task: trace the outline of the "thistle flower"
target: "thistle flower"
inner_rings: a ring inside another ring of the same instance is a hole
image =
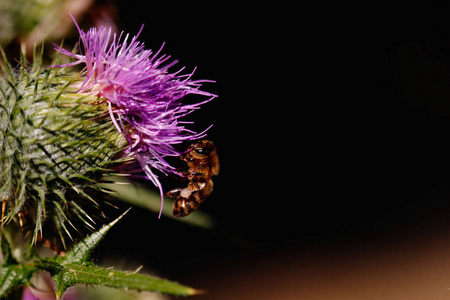
[[[91,262],[90,254],[105,235],[126,213],[100,228],[94,221],[103,216],[100,199],[111,192],[104,184],[103,179],[114,175],[139,176],[143,174],[160,189],[162,210],[163,191],[158,176],[178,172],[166,161],[167,157],[181,155],[176,145],[186,141],[202,138],[207,130],[197,133],[184,127],[188,122],[180,120],[216,96],[200,90],[201,84],[208,80],[191,80],[192,74],[169,73],[168,69],[176,63],[167,61],[170,57],[144,49],[144,44],[137,41],[140,31],[133,39],[122,33],[118,36],[112,34],[110,29],[102,27],[84,33],[75,22],[80,34],[82,54],[72,53],[56,45],[58,52],[51,68],[43,68],[43,50],[35,47],[31,64],[22,52],[18,67],[12,68],[2,50],[3,61],[0,77],[0,200],[1,204],[0,249],[2,260],[0,264],[0,298],[19,285],[30,285],[34,273],[48,271],[54,284],[54,297],[59,300],[67,289],[77,284],[101,285],[115,288],[143,290],[186,296],[202,292],[186,286],[142,274],[98,267]],[[68,249],[65,243],[66,235],[72,239],[70,227],[79,232],[79,223],[96,231]],[[67,252],[65,256],[41,257],[31,246],[39,240],[59,252],[61,243]],[[183,104],[182,99],[189,94],[205,95],[207,100],[194,104]],[[84,71],[76,72],[72,67],[78,64],[86,64]],[[17,223],[25,234],[20,233]],[[67,62],[71,57],[75,61]]]
[[[73,66],[79,64],[86,64],[86,77],[78,92],[92,93],[108,102],[108,109],[115,126],[128,142],[124,156],[135,158],[146,175],[159,189],[161,196],[161,203],[160,218],[163,202],[163,190],[155,170],[165,175],[169,173],[177,173],[176,169],[167,162],[165,157],[172,156],[178,156],[182,153],[173,146],[186,141],[199,139],[205,136],[205,131],[198,133],[192,131],[184,127],[187,122],[179,120],[204,104],[217,96],[200,90],[201,84],[207,82],[214,82],[209,80],[191,80],[193,73],[181,75],[182,69],[174,73],[169,73],[168,69],[174,65],[177,61],[168,62],[170,56],[160,55],[161,49],[155,53],[144,48],[144,44],[137,40],[143,28],[131,40],[128,34],[123,37],[123,32],[118,36],[105,27],[93,28],[86,33],[80,29],[75,20],[84,54],[76,54],[56,46],[56,50],[76,60],[63,66]],[[193,104],[183,104],[181,100],[188,94],[195,94],[209,97],[205,101]]]
[[[192,74],[181,74],[182,69],[174,73],[168,71],[177,61],[169,62],[170,57],[144,49],[144,44],[138,41],[139,32],[133,39],[123,33],[117,36],[104,27],[90,29],[86,34],[75,22],[80,34],[81,54],[68,51],[59,46],[55,48],[73,62],[62,61],[60,55],[53,61],[51,69],[42,67],[42,50],[35,49],[32,65],[22,55],[18,69],[13,69],[3,54],[5,68],[0,79],[0,200],[2,204],[2,224],[15,220],[25,229],[32,227],[34,241],[41,239],[48,242],[43,227],[50,226],[59,235],[64,247],[65,235],[71,238],[70,227],[78,232],[77,221],[92,229],[96,228],[95,217],[89,211],[93,208],[99,211],[101,207],[98,201],[105,193],[98,183],[104,176],[121,174],[125,169],[128,176],[144,176],[157,186],[161,195],[161,209],[163,204],[163,190],[158,177],[178,171],[167,162],[166,157],[181,155],[176,145],[186,141],[195,140],[205,136],[205,131],[197,133],[185,127],[189,122],[180,119],[217,96],[200,90],[201,85],[209,80],[191,80]],[[204,101],[193,104],[184,104],[181,99],[190,93],[208,97]],[[71,67],[83,63],[86,67],[80,74]]]

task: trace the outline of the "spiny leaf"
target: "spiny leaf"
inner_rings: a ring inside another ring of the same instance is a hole
[[[124,289],[131,289],[163,293],[184,296],[192,295],[201,293],[201,291],[173,282],[155,277],[136,273],[117,270],[108,269],[96,266],[90,261],[90,254],[113,225],[119,221],[128,211],[127,211],[115,220],[89,236],[83,241],[77,244],[63,257],[44,258],[37,261],[34,264],[38,269],[47,271],[50,273],[55,284],[55,292],[58,300],[68,288],[77,284],[99,285],[108,287]]]
[[[64,258],[64,263],[71,263],[69,264],[75,263],[84,264],[90,262],[90,254],[103,238],[110,229],[113,226],[131,209],[129,209],[116,219],[110,223],[104,226],[74,246],[71,251],[68,252]]]
[[[30,279],[34,272],[37,270],[35,266],[19,264],[13,264],[15,265],[4,266],[0,267],[0,296],[3,296],[9,292],[13,288],[20,285],[26,284]]]
[[[19,264],[16,259],[12,255],[11,248],[2,230],[0,236],[1,237],[0,244],[1,249],[4,262],[0,268],[0,297],[5,295],[13,288],[19,285],[26,284],[30,279],[34,272],[37,270],[35,266],[29,265]]]
[[[174,295],[185,296],[198,294],[203,292],[193,288],[163,279],[133,272],[126,272],[117,270],[113,270],[96,266],[91,263],[85,265],[75,264],[61,264],[54,260],[50,259],[43,259],[39,261],[38,268],[49,271],[55,284],[55,292],[58,300],[68,288],[77,284],[82,284],[97,285],[115,288],[126,289],[131,289],[169,294]]]

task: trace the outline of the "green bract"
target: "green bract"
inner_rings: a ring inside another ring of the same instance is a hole
[[[14,220],[18,221],[23,228],[32,228],[34,239],[45,237],[46,231],[42,229],[48,226],[59,235],[63,243],[66,235],[70,236],[70,227],[76,228],[78,223],[92,227],[94,222],[86,210],[100,207],[93,196],[100,191],[96,184],[101,177],[113,173],[113,166],[118,163],[116,159],[124,144],[122,136],[116,129],[109,115],[107,106],[102,99],[92,94],[76,92],[82,79],[77,73],[66,68],[42,68],[42,51],[35,50],[32,65],[28,63],[22,55],[19,67],[14,70],[4,57],[3,75],[0,79],[0,200],[3,204],[2,224]],[[56,59],[53,64],[61,63]]]

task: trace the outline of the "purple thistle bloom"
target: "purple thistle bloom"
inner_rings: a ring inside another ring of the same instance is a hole
[[[108,101],[110,115],[118,131],[122,133],[129,143],[125,155],[135,157],[148,178],[158,187],[163,201],[163,189],[154,170],[158,170],[164,175],[177,172],[164,158],[170,156],[178,156],[182,154],[172,146],[187,141],[199,139],[206,136],[206,131],[197,133],[185,128],[182,124],[193,123],[178,120],[217,96],[200,90],[201,84],[207,82],[215,82],[207,80],[191,80],[192,73],[183,75],[179,73],[184,69],[169,74],[168,69],[178,61],[167,63],[170,56],[160,55],[160,50],[154,54],[149,50],[144,49],[144,44],[136,40],[143,28],[130,40],[128,34],[123,37],[123,31],[118,37],[105,27],[92,28],[86,33],[80,29],[74,18],[72,17],[79,31],[81,44],[85,54],[75,54],[55,45],[57,51],[76,59],[73,63],[58,66],[72,66],[82,63],[86,65],[86,78],[80,88],[80,92],[96,93]],[[205,101],[193,104],[183,104],[181,99],[188,94],[196,94],[209,97]],[[163,205],[161,201],[161,211]]]

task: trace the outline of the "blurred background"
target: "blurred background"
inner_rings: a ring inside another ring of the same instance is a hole
[[[200,209],[215,218],[215,227],[209,230],[180,223],[168,217],[158,220],[156,214],[136,207],[110,233],[100,247],[97,258],[100,263],[127,269],[144,264],[144,271],[209,291],[192,299],[448,299],[450,295],[450,142],[450,6],[446,4],[383,4],[356,6],[329,5],[323,7],[262,4],[247,6],[230,3],[203,4],[112,0],[92,1],[41,1],[53,9],[43,9],[43,21],[33,21],[26,15],[2,16],[1,43],[8,53],[17,53],[19,41],[30,41],[42,35],[49,42],[77,42],[78,36],[67,12],[72,12],[83,29],[99,25],[114,26],[133,35],[145,24],[139,40],[155,51],[165,42],[162,53],[169,54],[189,71],[197,67],[194,79],[216,79],[216,84],[205,84],[204,89],[220,96],[189,117],[196,122],[193,128],[199,131],[214,123],[208,136],[217,145],[221,162],[221,173],[215,180],[215,190]],[[2,13],[15,6],[19,1],[0,0]]]

